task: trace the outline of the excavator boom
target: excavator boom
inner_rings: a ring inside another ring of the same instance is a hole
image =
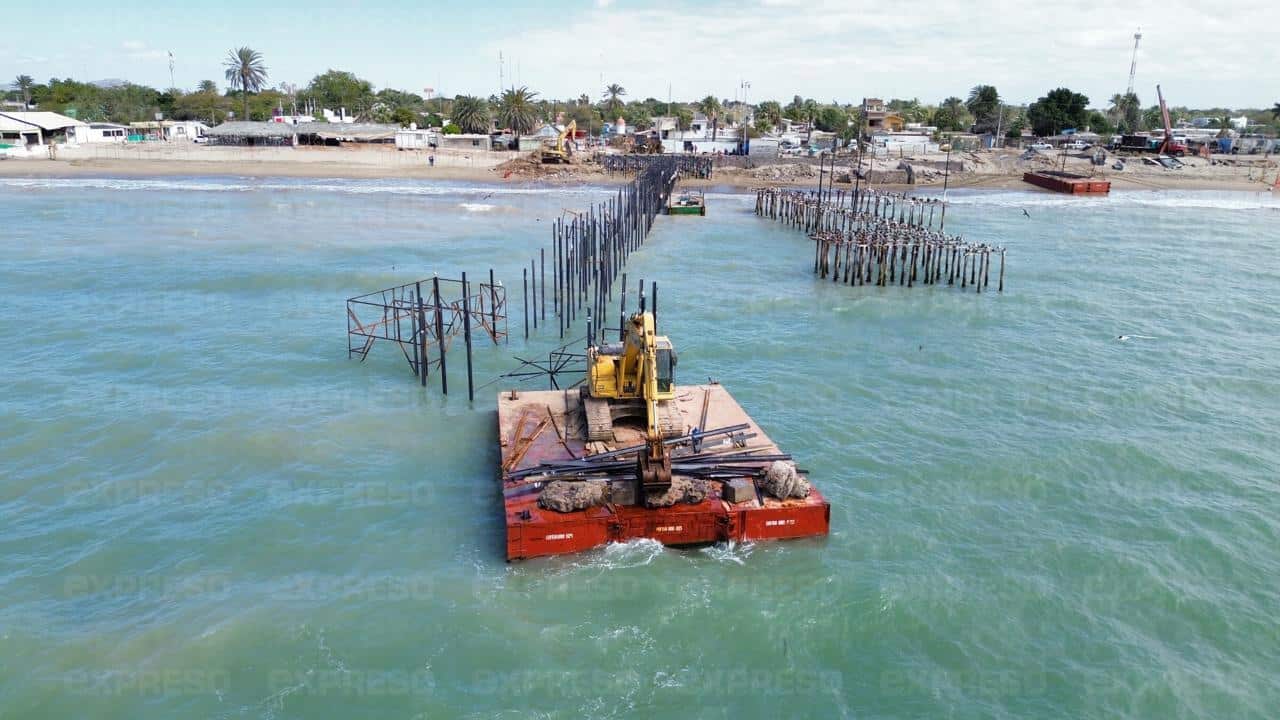
[[[607,439],[612,436],[612,416],[642,414],[646,449],[637,458],[637,477],[643,497],[648,493],[663,493],[671,486],[671,462],[664,438],[680,434],[683,428],[671,406],[675,396],[673,375],[675,354],[668,338],[657,336],[652,313],[643,311],[630,315],[621,345],[592,346],[588,350],[588,379],[584,403],[587,409],[588,435],[591,439]],[[643,413],[627,412],[628,408],[641,409]]]

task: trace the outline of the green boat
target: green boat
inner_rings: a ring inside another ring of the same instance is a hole
[[[686,191],[674,196],[665,209],[667,215],[695,215],[706,216],[705,196],[700,192]]]

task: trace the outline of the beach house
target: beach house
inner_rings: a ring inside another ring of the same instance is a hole
[[[118,124],[101,122],[94,122],[85,127],[78,127],[75,134],[75,142],[80,143],[126,143],[131,130],[127,126]]]
[[[79,128],[88,128],[88,124],[70,117],[53,112],[37,111],[13,112],[0,112],[0,142],[13,145],[33,145],[57,143],[75,142]]]

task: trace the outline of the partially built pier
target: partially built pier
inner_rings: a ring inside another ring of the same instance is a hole
[[[944,285],[982,292],[989,284],[993,257],[998,259],[997,292],[1004,292],[1005,247],[965,241],[962,237],[944,233],[947,204],[941,199],[872,190],[845,191],[804,191],[762,188],[756,190],[755,213],[805,233],[815,246],[813,274],[850,286],[889,286]]]
[[[560,341],[583,319],[601,339],[606,331],[604,316],[618,284],[626,295],[625,264],[631,253],[643,246],[656,218],[666,206],[678,180],[688,174],[709,175],[712,167],[708,158],[655,155],[630,157],[617,170],[636,172],[635,178],[603,200],[581,210],[567,210],[551,224],[551,242],[522,266],[519,286],[506,285],[489,268],[486,280],[432,277],[360,295],[347,299],[348,355],[363,361],[379,341],[396,345],[424,388],[431,371],[439,377],[442,393],[448,394],[448,351],[456,338],[463,339],[469,399],[474,400],[473,337],[479,331],[495,345],[508,342],[511,332],[522,332],[524,338],[555,325]],[[570,344],[581,347],[584,342],[569,340],[546,366],[553,380],[580,356],[567,350]],[[508,290],[519,288],[519,309],[514,311]],[[509,330],[508,323],[521,323]]]

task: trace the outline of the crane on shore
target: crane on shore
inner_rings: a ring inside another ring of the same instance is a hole
[[[1134,93],[1136,70],[1136,58],[1140,42],[1142,38],[1141,28],[1139,27],[1137,31],[1134,35],[1134,47],[1133,49],[1127,91],[1127,95],[1131,95]]]

